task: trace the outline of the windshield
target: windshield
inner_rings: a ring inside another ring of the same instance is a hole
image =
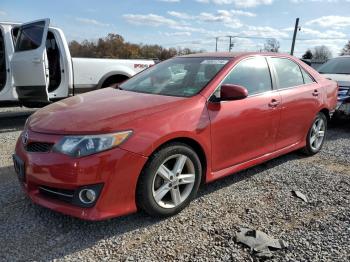
[[[337,58],[330,60],[318,68],[319,73],[324,74],[350,74],[350,57],[339,57],[341,58]]]
[[[229,60],[226,58],[190,58],[180,57],[164,61],[144,71],[125,82],[120,87],[121,89],[136,92],[183,97],[189,97],[198,93],[207,85]]]

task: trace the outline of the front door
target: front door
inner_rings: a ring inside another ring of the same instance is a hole
[[[2,91],[6,89],[7,81],[8,68],[7,67],[7,56],[6,52],[4,34],[2,29],[0,26],[0,93],[1,95]]]
[[[21,25],[18,33],[14,52],[11,63],[14,81],[20,102],[21,101],[48,102],[49,70],[46,49],[46,41],[49,24],[49,19],[44,19]]]
[[[219,103],[208,102],[208,109],[211,122],[212,162],[213,171],[218,171],[228,167],[248,161],[271,152],[275,149],[274,143],[278,129],[280,117],[279,105],[281,100],[278,92],[272,90],[272,84],[270,71],[265,58],[260,56],[244,59],[236,65],[231,72],[227,75],[222,84],[233,84],[245,87],[248,91],[248,97],[242,100],[230,101],[223,101]],[[215,96],[220,95],[217,91]]]

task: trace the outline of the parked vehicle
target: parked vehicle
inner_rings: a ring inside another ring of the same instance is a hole
[[[350,56],[342,56],[330,60],[324,64],[318,69],[319,73],[324,75],[325,77],[329,78],[338,82],[339,86],[338,100],[337,109],[334,116],[335,118],[348,117],[350,116]]]
[[[6,23],[0,23],[0,105],[4,105],[10,102],[14,102],[29,106],[37,106],[78,94],[106,87],[116,83],[120,83],[155,63],[151,60],[94,59],[88,58],[72,58],[70,54],[66,39],[62,30],[54,27],[49,27],[49,19],[45,19],[24,24]]]
[[[202,53],[167,60],[135,76],[121,85],[119,89],[108,88],[69,98],[40,109],[30,117],[17,143],[14,158],[14,164],[24,190],[35,203],[66,214],[89,220],[99,220],[135,212],[138,208],[156,216],[168,216],[178,213],[194,198],[201,182],[209,182],[301,148],[306,155],[313,155],[321,150],[327,130],[327,122],[336,105],[338,87],[336,82],[327,80],[310,67],[291,56],[272,53]]]

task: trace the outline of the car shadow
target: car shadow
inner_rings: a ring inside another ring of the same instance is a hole
[[[142,212],[108,220],[93,222],[85,221],[64,215],[47,209],[34,204],[24,196],[17,181],[14,171],[12,167],[2,167],[0,170],[0,176],[5,176],[1,181],[3,182],[7,176],[7,182],[0,184],[0,192],[6,191],[11,193],[5,194],[6,200],[0,193],[0,226],[0,234],[4,239],[0,242],[0,250],[7,250],[11,250],[11,254],[6,254],[6,258],[15,257],[21,260],[36,260],[41,257],[47,260],[57,259],[93,246],[101,240],[123,235],[125,233],[133,231],[139,231],[143,229],[163,222],[168,219],[176,219],[176,217],[164,219],[151,217]],[[287,155],[283,156],[216,181],[206,185],[201,186],[197,199],[239,182],[261,174],[263,172],[286,162],[301,158],[298,154],[292,153]],[[31,257],[23,257],[21,250],[22,246],[26,246],[32,250]],[[31,236],[40,234],[40,238],[36,239],[32,244]],[[65,245],[62,249],[62,241],[65,243],[79,243],[79,245]],[[19,237],[15,238],[13,236],[18,235],[18,225],[22,225]],[[7,245],[5,249],[1,245]],[[23,215],[23,210],[25,210],[25,215]]]
[[[0,134],[3,133],[18,131],[22,130],[27,119],[34,111],[30,110],[22,112],[0,112]]]
[[[350,120],[343,120],[343,121],[336,123],[332,123],[332,121],[329,125],[327,139],[332,141],[342,139],[350,139]]]
[[[0,167],[0,234],[2,239],[0,242],[0,250],[5,251],[0,253],[0,260],[8,261],[11,260],[21,261],[42,259],[47,260],[57,259],[78,251],[91,247],[101,240],[120,235],[130,231],[139,230],[157,223],[160,223],[163,219],[151,217],[142,212],[103,221],[86,221],[58,213],[32,203],[23,193],[18,181],[14,170],[12,166]],[[66,245],[66,243],[77,243],[78,241],[79,245]],[[28,257],[28,249],[32,251]],[[26,252],[22,252],[25,246]],[[64,249],[61,245],[65,245]]]
[[[276,158],[260,164],[249,168],[239,172],[226,176],[208,184],[203,184],[200,191],[198,192],[197,197],[201,197],[216,191],[240,182],[242,181],[258,175],[263,172],[265,172],[289,161],[292,161],[304,158],[306,157],[296,151]]]

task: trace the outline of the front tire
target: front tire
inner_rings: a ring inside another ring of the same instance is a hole
[[[311,156],[317,153],[321,150],[324,143],[327,131],[327,119],[323,112],[319,112],[315,118],[310,129],[309,130],[306,139],[306,145],[302,150],[302,152],[306,155]]]
[[[152,155],[142,172],[140,176],[137,188],[137,203],[139,208],[152,216],[165,217],[175,215],[185,208],[196,195],[200,184],[202,173],[202,167],[198,156],[192,148],[182,143],[172,143],[162,148]]]

